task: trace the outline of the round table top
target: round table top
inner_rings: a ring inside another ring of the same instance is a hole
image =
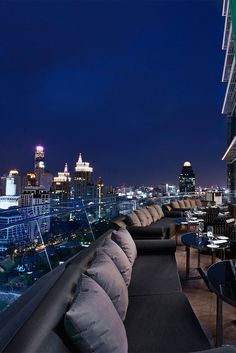
[[[190,218],[188,219],[185,217],[179,217],[181,218],[176,218],[174,221],[176,225],[196,225],[196,227],[199,223],[200,222],[204,222],[204,219],[199,218],[195,217]]]
[[[236,307],[236,260],[225,260],[227,261],[222,261],[212,265],[208,270],[207,275],[208,283],[211,290],[219,296],[222,300],[235,307]]]
[[[211,248],[206,245],[209,245],[210,243],[206,235],[204,235],[201,237],[200,238],[196,232],[190,232],[192,233],[187,233],[183,235],[181,239],[183,243],[185,246],[194,248],[200,250],[211,250],[215,251],[224,249],[228,247],[230,242],[230,240],[227,241],[221,244],[216,244],[219,246],[215,248]]]

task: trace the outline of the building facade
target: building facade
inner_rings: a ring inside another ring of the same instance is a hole
[[[16,247],[22,246],[28,243],[29,243],[29,239],[27,230],[21,214],[16,210],[11,210],[6,212],[0,213],[0,228],[6,228],[1,230],[0,239],[0,253],[8,251],[13,248]],[[12,227],[11,224],[16,224]]]
[[[7,176],[5,178],[4,188],[3,192],[6,193],[2,196],[0,196],[0,209],[7,209],[11,207],[17,207],[19,204],[20,192],[21,186],[21,182],[20,177],[18,171],[14,170],[11,170]]]
[[[195,179],[195,175],[192,168],[191,163],[186,161],[183,166],[181,172],[179,176],[179,189],[181,193],[184,193],[195,192],[195,184],[196,180]]]
[[[227,148],[222,160],[226,161],[227,165],[227,186],[232,194],[235,194],[236,184],[236,128],[236,124],[235,120],[236,114],[236,65],[235,61],[236,47],[236,5],[235,0],[224,0],[223,7],[223,16],[225,16],[225,20],[223,40],[222,49],[225,50],[225,58],[222,79],[223,82],[227,83],[224,101],[223,103],[222,114],[226,114],[227,124]]]
[[[38,219],[27,222],[28,232],[30,240],[32,241],[40,235],[44,235],[50,231],[50,217],[48,216],[50,213],[50,194],[44,190],[38,187],[30,187],[24,191],[21,195],[20,204],[22,208],[21,212],[26,218],[35,217]]]
[[[80,152],[79,157],[77,163],[76,162],[74,181],[74,199],[77,200],[81,198],[82,199],[94,199],[96,192],[96,188],[93,182],[93,169],[88,162],[83,162],[81,153]]]
[[[64,203],[69,201],[70,199],[71,185],[71,179],[70,174],[68,171],[68,167],[66,162],[65,167],[63,172],[58,172],[58,176],[54,177],[53,184],[52,196],[54,200]]]
[[[40,145],[38,145],[37,147],[36,145],[35,156],[35,163],[34,172],[36,176],[37,184],[37,186],[40,186],[41,184],[41,175],[44,173],[45,169],[45,158],[44,147]]]

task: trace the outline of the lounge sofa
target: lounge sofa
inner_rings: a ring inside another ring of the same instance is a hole
[[[183,217],[185,212],[189,210],[191,210],[197,207],[205,207],[206,205],[205,201],[201,200],[196,198],[197,199],[191,198],[193,199],[189,199],[177,200],[173,201],[168,204],[163,204],[162,207],[163,212],[166,217]]]
[[[211,348],[207,338],[186,297],[182,292],[175,259],[175,242],[171,240],[136,240],[136,246],[126,230],[109,231],[96,240],[90,247],[80,252],[71,259],[45,276],[34,285],[17,301],[7,310],[1,314],[1,322],[5,324],[0,327],[0,351],[7,353],[67,353],[71,352],[116,353],[172,353],[197,352],[205,350],[210,353],[236,353],[235,347]],[[103,280],[99,276],[106,273],[109,280],[105,290]],[[118,284],[119,293],[112,296],[113,284]],[[108,258],[112,271],[105,271],[107,265],[103,261]],[[99,268],[99,255],[102,261]],[[124,283],[118,283],[121,279]],[[124,259],[120,261],[123,255]]]
[[[149,206],[138,209],[126,215],[120,216],[110,221],[111,227],[115,229],[123,228],[127,229],[134,239],[168,239],[176,235],[176,226],[173,217],[165,217],[161,207],[158,205],[154,204]]]

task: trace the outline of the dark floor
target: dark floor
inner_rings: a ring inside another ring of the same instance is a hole
[[[211,293],[202,279],[188,280],[185,279],[186,256],[185,247],[181,243],[181,235],[179,235],[176,256],[180,276],[184,293],[186,294],[191,304],[193,309],[210,341],[214,346],[215,342],[216,313],[216,296],[212,292]],[[235,308],[225,303],[223,304],[224,332],[224,344],[231,344],[236,345],[236,325],[234,321],[236,318],[236,308]],[[199,275],[196,269],[197,265],[197,252],[195,249],[191,249],[190,266],[190,277]],[[211,264],[211,259],[210,255],[201,255],[201,267],[206,270]]]

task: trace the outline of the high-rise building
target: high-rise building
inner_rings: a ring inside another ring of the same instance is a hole
[[[9,176],[10,174],[13,179],[14,179],[14,183],[16,186],[15,193],[16,195],[20,195],[22,190],[21,176],[20,175],[18,171],[19,170],[13,169],[9,171]]]
[[[104,195],[104,187],[103,182],[101,177],[98,178],[97,186],[97,190],[98,198],[101,199]]]
[[[0,253],[8,251],[8,250],[13,248],[16,246],[20,246],[24,245],[29,242],[29,239],[25,224],[23,221],[23,217],[22,216],[18,210],[11,210],[0,213],[0,228],[6,228],[2,230],[0,236]],[[16,223],[16,225],[12,226],[10,225],[14,223]]]
[[[55,200],[62,202],[66,202],[70,200],[71,181],[70,172],[69,174],[68,169],[67,162],[65,165],[64,172],[58,172],[58,176],[54,177],[52,195]]]
[[[227,162],[227,185],[231,192],[234,193],[236,186],[236,61],[235,63],[236,57],[236,5],[235,0],[224,0],[223,7],[223,16],[225,16],[225,20],[223,40],[222,49],[226,51],[223,72],[222,81],[227,83],[227,85],[222,111],[222,113],[226,115],[227,119],[227,149],[222,159]]]
[[[5,194],[2,196],[0,196],[0,209],[8,209],[9,207],[18,206],[19,202],[21,183],[19,174],[17,170],[11,170],[7,176],[5,178],[5,186],[4,190]]]
[[[80,152],[79,157],[77,163],[76,162],[74,181],[74,199],[76,200],[80,198],[85,199],[93,199],[95,196],[96,191],[93,182],[93,169],[88,162],[83,162],[81,153]]]
[[[181,172],[179,176],[179,189],[181,193],[184,193],[195,192],[195,175],[194,173],[190,162],[186,161],[183,166]]]
[[[24,189],[28,187],[39,187],[43,189],[48,192],[50,191],[53,181],[53,175],[46,170],[45,167],[45,156],[44,147],[40,145],[36,146],[34,162],[34,173],[28,173],[25,178],[24,181]]]
[[[39,187],[29,187],[21,194],[20,203],[21,207],[23,207],[21,213],[28,217],[42,216],[44,217],[40,217],[36,220],[27,222],[28,231],[29,237],[32,241],[41,234],[42,235],[50,231],[50,217],[48,216],[50,213],[50,196],[48,192]]]
[[[41,180],[41,175],[44,173],[45,169],[45,164],[44,155],[45,157],[44,151],[44,147],[40,145],[38,145],[37,147],[36,145],[35,156],[35,166],[34,171],[36,176],[37,184],[39,187],[40,185]]]
[[[31,187],[37,187],[37,181],[35,173],[28,173],[25,178],[24,181],[24,188]]]

